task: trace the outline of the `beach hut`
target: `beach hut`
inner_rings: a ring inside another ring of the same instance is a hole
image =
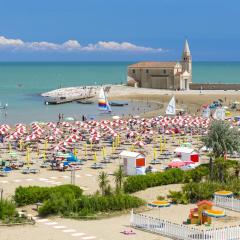
[[[146,164],[146,159],[144,155],[140,153],[137,152],[123,151],[120,153],[120,157],[122,157],[123,161],[123,169],[125,174],[128,175],[138,175],[145,174]]]
[[[186,161],[199,162],[199,153],[194,150],[194,149],[187,147],[178,147],[173,151],[176,153],[177,157],[179,157],[182,161]]]

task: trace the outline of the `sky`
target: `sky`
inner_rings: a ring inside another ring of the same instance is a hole
[[[156,60],[176,60],[180,59],[185,39],[188,39],[194,61],[240,61],[240,30],[239,26],[240,18],[239,10],[240,6],[240,0],[116,0],[0,0],[0,61],[133,61]]]

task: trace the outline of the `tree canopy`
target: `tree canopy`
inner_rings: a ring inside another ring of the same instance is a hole
[[[202,139],[207,148],[213,149],[212,150],[212,152],[215,158],[223,157],[227,153],[232,153],[235,151],[239,152],[240,150],[240,135],[237,128],[231,126],[228,122],[224,121],[216,120],[217,121],[213,121],[208,131],[208,134]]]

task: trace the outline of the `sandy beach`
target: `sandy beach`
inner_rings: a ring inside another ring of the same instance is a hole
[[[154,158],[154,151],[157,151],[157,158],[161,159],[160,164],[152,166],[158,171],[162,171],[175,156],[172,154],[175,148],[184,142],[190,142],[193,148],[200,151],[200,163],[208,162],[208,158],[205,153],[200,150],[203,145],[200,140],[199,132],[193,132],[201,126],[201,131],[205,131],[208,125],[208,121],[195,117],[189,117],[185,123],[189,121],[192,128],[191,133],[184,134],[184,125],[179,125],[182,132],[181,134],[170,134],[165,128],[166,134],[163,139],[156,129],[151,130],[151,126],[145,120],[135,119],[135,127],[131,130],[141,134],[142,140],[137,137],[130,139],[126,138],[126,134],[129,130],[127,121],[117,122],[112,123],[109,121],[98,123],[94,121],[87,123],[78,122],[79,125],[64,122],[59,125],[60,138],[54,142],[47,144],[47,157],[51,158],[54,149],[62,141],[68,141],[70,135],[73,135],[73,129],[79,129],[79,137],[84,135],[87,139],[98,134],[105,137],[91,147],[96,150],[91,150],[88,143],[87,150],[88,161],[75,173],[75,184],[83,189],[85,194],[92,194],[98,190],[98,176],[101,171],[105,171],[108,175],[111,184],[114,188],[114,180],[112,175],[119,165],[124,163],[118,154],[123,150],[132,150],[134,141],[145,141],[151,135],[152,141],[142,147],[137,145],[133,147],[135,151],[142,151],[146,155],[147,167]],[[1,227],[1,239],[18,239],[31,240],[33,235],[36,240],[45,239],[53,240],[74,239],[91,240],[89,239],[116,240],[126,239],[126,236],[120,233],[124,229],[129,228],[130,220],[130,211],[129,213],[105,219],[88,221],[68,219],[64,219],[57,217],[50,217],[46,219],[37,219],[37,223],[33,226]],[[116,100],[135,100],[151,102],[159,102],[165,106],[174,93],[178,108],[187,108],[190,113],[197,113],[197,109],[204,104],[209,104],[214,100],[221,98],[227,106],[233,101],[240,99],[238,92],[206,92],[202,93],[190,91],[188,92],[175,92],[150,89],[138,89],[122,86],[111,86],[109,93],[109,99]],[[19,186],[27,186],[31,185],[44,186],[53,186],[71,183],[71,171],[60,171],[42,168],[43,159],[39,157],[34,149],[35,142],[30,150],[31,168],[40,169],[39,173],[26,175],[20,170],[15,170],[9,173],[8,176],[0,178],[0,187],[3,188],[4,197],[11,198],[14,194],[15,189]],[[195,206],[194,205],[172,205],[171,207],[162,209],[152,209],[144,213],[147,215],[161,218],[180,224],[187,219],[190,209]],[[180,191],[182,186],[181,184],[176,184],[152,188],[133,194],[149,202],[156,200],[158,196],[167,196],[170,190]],[[38,147],[42,153],[45,146],[44,139],[47,139],[56,128],[55,122],[50,124],[41,126],[36,123],[36,125],[19,127],[26,132],[22,135],[26,137],[32,132],[40,131],[41,133],[39,138]],[[213,221],[213,226],[223,226],[240,224],[240,217],[235,212],[227,211],[228,215],[224,220],[218,219]],[[14,151],[18,154],[12,159],[9,154],[9,147],[7,143],[0,144],[1,150],[1,158],[11,160],[17,159],[26,162],[26,153],[16,148]],[[105,148],[106,156],[115,156],[111,161],[105,165],[104,170],[100,169],[92,169],[94,151],[96,152],[97,162],[102,161],[104,157],[102,153],[103,146]],[[147,239],[151,240],[167,238],[134,229],[135,235],[131,236],[131,239]],[[86,139],[82,140],[78,140],[74,145],[77,151],[76,155],[80,160],[86,155],[86,149],[85,147]],[[113,150],[112,145],[105,139],[116,131],[122,140],[119,146]],[[165,108],[163,106],[161,109],[148,113],[148,116],[163,114]],[[36,216],[37,212],[32,210],[32,206],[26,208],[29,215]],[[67,89],[61,89],[61,94],[65,95],[69,93]],[[18,132],[17,127],[13,126],[11,132]],[[160,148],[160,141],[164,143],[164,151]],[[164,154],[165,151],[170,152],[169,156]],[[52,92],[53,97],[57,92]],[[141,120],[143,125],[145,127],[141,127]],[[77,91],[75,88],[70,91]],[[177,121],[182,121],[180,117]]]
[[[172,96],[174,95],[176,99],[176,108],[181,109],[187,110],[186,111],[191,114],[199,114],[202,105],[210,104],[218,99],[222,99],[224,105],[229,107],[235,101],[240,101],[240,91],[230,91],[216,90],[212,91],[208,90],[200,91],[193,90],[181,91],[176,91],[157,89],[141,88],[137,88],[121,85],[107,85],[104,87],[109,87],[109,92],[107,93],[109,100],[119,100],[132,101],[136,100],[150,103],[153,102],[159,104],[159,109],[152,111],[148,111],[145,109],[146,113],[142,112],[140,116],[148,117],[152,117],[161,114],[165,114],[165,109]],[[50,96],[54,97],[61,96],[67,97],[72,96],[76,96],[84,93],[83,87],[72,87],[70,88],[66,88],[58,89],[42,94],[42,96]],[[95,100],[97,100],[98,94],[101,87],[99,86],[97,87],[93,87],[96,94]],[[236,115],[239,113],[238,112],[232,113]]]

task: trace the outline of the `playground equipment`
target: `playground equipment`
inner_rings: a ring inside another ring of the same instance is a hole
[[[191,224],[204,224],[206,223],[211,225],[212,217],[218,218],[225,217],[225,212],[221,210],[216,210],[212,209],[213,203],[209,201],[205,200],[202,200],[204,201],[200,201],[197,205],[197,208],[191,209],[190,212],[188,222]]]
[[[209,201],[205,200],[203,200],[197,204],[197,208],[191,209],[190,211],[189,218],[188,222],[191,224],[202,224],[206,223],[211,224],[211,217],[207,216],[203,214],[205,210],[211,210],[213,205],[213,203]]]

